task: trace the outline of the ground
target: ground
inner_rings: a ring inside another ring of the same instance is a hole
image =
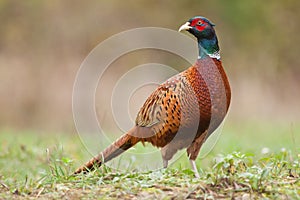
[[[194,177],[185,155],[167,169],[162,169],[147,171],[141,171],[130,168],[123,170],[110,168],[109,166],[103,166],[98,170],[85,175],[71,176],[73,170],[89,158],[82,150],[82,144],[76,134],[40,134],[32,132],[24,132],[3,130],[0,134],[0,199],[33,199],[37,198],[46,199],[165,199],[300,199],[300,161],[299,138],[295,133],[300,130],[296,127],[292,130],[288,128],[255,124],[255,133],[249,124],[243,131],[244,135],[237,135],[239,127],[229,128],[225,127],[215,147],[205,158],[196,160],[200,174],[200,179]]]

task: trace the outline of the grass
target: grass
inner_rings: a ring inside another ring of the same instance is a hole
[[[186,156],[183,156],[166,170],[162,169],[149,171],[145,170],[139,171],[133,166],[127,168],[119,167],[126,170],[118,170],[105,166],[86,175],[70,176],[74,169],[91,156],[84,151],[81,143],[76,135],[58,134],[44,134],[4,131],[0,132],[0,199],[32,199],[36,198],[55,199],[140,199],[148,198],[153,199],[211,199],[222,198],[229,199],[233,198],[290,199],[300,199],[300,162],[299,135],[300,127],[278,126],[274,127],[271,125],[255,123],[255,128],[252,123],[241,127],[228,125],[220,136],[218,142],[211,152],[205,157],[197,160],[198,167],[200,171],[200,179],[195,179],[188,163]],[[145,148],[139,146],[134,150],[142,152]]]

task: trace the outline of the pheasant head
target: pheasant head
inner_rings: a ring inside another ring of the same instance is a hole
[[[179,28],[179,32],[180,31],[186,30],[187,31],[196,37],[198,41],[199,53],[198,59],[201,59],[207,57],[205,56],[209,56],[213,58],[220,59],[220,55],[219,50],[218,41],[214,28],[214,24],[204,17],[199,16],[195,16],[197,17],[194,17],[189,20]]]

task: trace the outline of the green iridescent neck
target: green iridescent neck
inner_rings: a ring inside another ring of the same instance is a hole
[[[208,56],[213,58],[220,59],[220,50],[218,45],[218,41],[216,36],[212,37],[214,38],[208,39],[204,39],[198,40],[198,44],[199,52],[198,59],[202,59]]]

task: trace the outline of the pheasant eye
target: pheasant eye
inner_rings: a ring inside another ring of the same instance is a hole
[[[198,21],[197,24],[198,25],[202,25],[203,24],[202,21]]]

